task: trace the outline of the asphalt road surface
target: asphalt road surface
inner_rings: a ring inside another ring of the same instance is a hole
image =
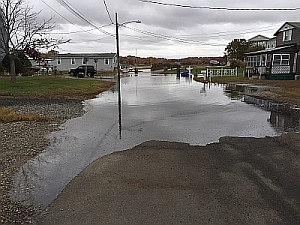
[[[296,224],[300,224],[300,134],[290,133],[279,137],[253,138],[223,137],[218,143],[202,146],[192,146],[188,144],[172,142],[152,141],[145,142],[129,150],[113,153],[96,160],[70,182],[60,195],[42,212],[36,218],[37,224],[166,224]]]

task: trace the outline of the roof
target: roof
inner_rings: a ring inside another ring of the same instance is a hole
[[[273,48],[261,50],[260,51],[250,52],[249,52],[244,55],[254,55],[266,53],[273,52],[284,49],[290,48],[296,46],[294,45],[287,45],[285,46],[284,46]]]
[[[263,41],[267,41],[271,39],[267,37],[262,35],[258,35],[254,37],[249,39],[248,41],[250,42]]]
[[[300,22],[285,22],[276,32],[274,35],[275,36],[277,36],[280,31],[285,25],[289,25],[295,28],[296,28],[300,29]]]
[[[57,57],[66,58],[78,58],[76,57],[80,58],[84,57],[87,58],[112,58],[116,56],[116,53],[68,53],[64,54],[57,54],[52,57],[57,58]]]

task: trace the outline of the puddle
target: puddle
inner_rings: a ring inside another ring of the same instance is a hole
[[[268,120],[273,127],[280,133],[289,132],[300,132],[300,110],[298,106],[288,104],[284,103],[279,103],[275,101],[262,98],[256,95],[262,91],[268,91],[275,88],[274,87],[264,86],[259,86],[243,84],[232,84],[228,85],[225,85],[224,92],[232,99],[239,99],[244,102],[248,104],[252,104],[265,110],[270,111],[270,116]]]
[[[42,153],[32,160],[26,163],[14,177],[14,187],[12,191],[12,199],[27,204],[35,204],[40,205],[42,209],[54,200],[67,184],[90,163],[98,158],[113,152],[131,148],[143,142],[150,140],[158,140],[184,142],[193,145],[205,145],[209,143],[216,142],[223,136],[246,136],[255,137],[276,136],[287,130],[299,131],[299,117],[287,116],[278,112],[269,111],[260,105],[271,105],[267,103],[254,103],[253,99],[249,99],[238,91],[222,85],[197,83],[190,77],[177,79],[176,75],[162,75],[143,72],[136,76],[123,77],[121,81],[121,103],[118,102],[118,92],[116,88],[103,93],[96,98],[85,102],[87,111],[86,115],[68,121],[62,126],[62,130],[49,135],[51,145]]]

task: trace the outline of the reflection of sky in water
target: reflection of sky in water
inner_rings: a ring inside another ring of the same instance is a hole
[[[118,92],[114,89],[101,94],[96,98],[86,102],[87,113],[81,117],[70,120],[62,126],[63,130],[53,133],[49,136],[52,143],[44,152],[23,166],[20,173],[15,176],[15,185],[13,198],[29,203],[33,202],[47,206],[66,185],[72,179],[90,163],[96,159],[112,152],[131,148],[147,140],[162,140],[184,142],[194,145],[204,145],[208,143],[215,142],[222,136],[249,136],[258,137],[273,136],[278,134],[268,121],[271,113],[238,100],[232,100],[224,94],[223,87],[216,85],[211,86],[196,82],[188,78],[177,79],[175,75],[168,75],[152,76],[148,73],[142,73],[137,76],[126,77],[122,78],[122,111],[122,136],[120,140],[119,130]]]

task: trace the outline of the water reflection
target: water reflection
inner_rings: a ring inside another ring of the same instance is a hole
[[[255,86],[239,84],[240,85],[234,84],[228,84],[223,88],[226,95],[232,99],[240,99],[248,104],[252,104],[256,106],[264,109],[271,112],[270,116],[268,120],[275,129],[279,132],[299,132],[300,128],[300,112],[299,108],[289,104],[284,103],[280,103],[270,100],[261,98],[257,96],[258,92],[263,91],[268,91],[275,87],[261,86]]]
[[[299,113],[293,112],[285,113],[281,113],[273,111],[271,111],[271,115],[270,116],[269,121],[278,131],[283,132],[299,132],[300,130],[300,120]]]
[[[183,142],[193,145],[205,145],[209,143],[216,142],[223,136],[246,136],[257,137],[274,136],[279,134],[283,131],[277,127],[283,124],[275,121],[282,120],[280,116],[270,117],[270,112],[260,107],[254,107],[251,99],[235,97],[228,99],[228,93],[223,85],[207,84],[194,82],[191,77],[178,79],[176,75],[165,75],[146,73],[139,73],[139,76],[125,77],[121,78],[121,85],[122,95],[118,92],[118,88],[102,93],[99,97],[85,102],[87,112],[84,116],[67,121],[62,127],[63,129],[49,135],[51,145],[42,153],[24,165],[14,177],[14,187],[11,198],[30,204],[35,203],[44,208],[55,198],[72,179],[94,160],[98,158],[113,152],[131,148],[145,141],[156,140]],[[284,127],[289,124],[285,117]]]

